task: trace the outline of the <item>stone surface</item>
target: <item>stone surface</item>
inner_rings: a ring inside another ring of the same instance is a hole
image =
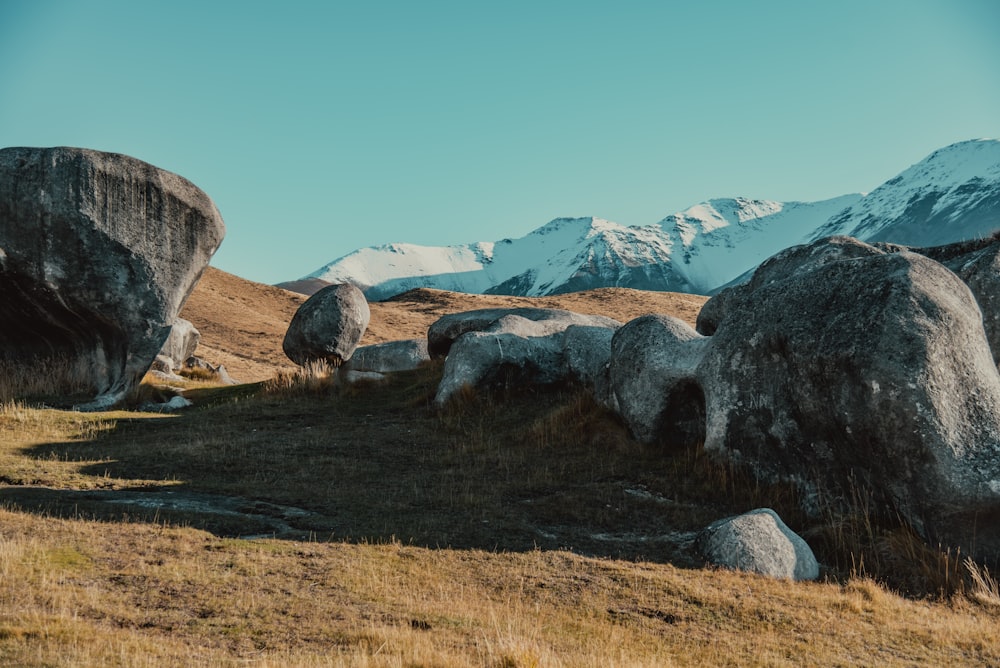
[[[622,325],[619,321],[603,316],[585,315],[559,309],[531,308],[506,308],[504,309],[482,309],[446,315],[433,323],[428,331],[428,350],[431,358],[441,358],[447,356],[451,346],[456,339],[468,332],[489,330],[498,321],[506,317],[517,317],[518,335],[525,336],[542,336],[563,331],[571,325],[577,325],[615,329]]]
[[[128,156],[74,148],[9,148],[0,150],[0,293],[0,362],[6,365],[31,364],[73,369],[74,379],[53,378],[54,392],[71,392],[70,386],[95,398],[84,408],[97,408],[114,404],[141,380],[165,341],[179,311],[224,236],[224,222],[209,197],[186,179]]]
[[[695,332],[687,323],[668,315],[646,315],[631,321],[615,332],[612,342],[609,369],[610,383],[620,414],[634,437],[643,442],[668,441],[675,447],[704,442],[704,399],[696,374],[709,340]]]
[[[344,371],[367,371],[381,373],[388,373],[415,369],[425,362],[430,360],[427,350],[427,340],[422,338],[386,342],[357,348],[351,357],[342,367]]]
[[[571,381],[593,386],[601,377],[610,355],[610,339],[619,322],[609,318],[601,318],[552,309],[492,309],[488,311],[476,311],[443,318],[448,320],[440,330],[451,328],[452,333],[473,326],[482,330],[468,329],[449,345],[442,378],[434,402],[441,407],[465,386],[480,388],[509,383],[542,385]],[[598,324],[585,325],[580,322]]]
[[[707,561],[717,566],[756,573],[774,578],[801,580],[815,580],[819,575],[819,565],[811,549],[805,541],[788,527],[772,509],[762,508],[738,516],[717,521],[705,529],[696,539],[695,546]]]
[[[301,366],[313,361],[325,361],[337,367],[350,359],[370,322],[370,309],[362,292],[351,284],[338,284],[329,286],[317,292],[299,307],[290,324],[283,342],[283,350],[292,361]]]
[[[761,479],[795,481],[807,492],[806,505],[850,498],[856,488],[871,496],[875,513],[903,518],[930,537],[952,528],[955,518],[994,512],[1000,502],[1000,379],[986,337],[980,310],[967,284],[940,263],[908,251],[891,252],[849,239],[833,238],[787,250],[763,264],[748,284],[724,291],[708,303],[698,328],[713,335],[704,339],[678,327],[641,345],[660,350],[644,350],[630,373],[616,375],[615,368],[622,364],[620,345],[613,345],[611,372],[620,411],[635,435],[643,440],[686,438],[700,398],[704,401],[704,447],[711,452],[750,466]],[[645,366],[656,370],[648,392],[686,397],[682,402],[663,401],[663,411],[644,397],[648,390],[625,391],[631,374],[642,377]],[[628,324],[615,336],[623,339],[639,326]]]
[[[182,318],[177,318],[171,327],[170,332],[160,351],[159,355],[168,358],[172,363],[171,371],[180,368],[189,357],[193,356],[200,340],[200,333],[191,322]]]
[[[1000,366],[1000,233],[991,238],[931,248],[918,248],[913,250],[939,262],[951,270],[968,285],[982,311],[984,327],[995,361]]]

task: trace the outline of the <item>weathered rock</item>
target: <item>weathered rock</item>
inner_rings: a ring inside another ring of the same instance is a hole
[[[6,365],[46,365],[74,369],[77,379],[53,379],[54,392],[69,392],[71,384],[96,398],[85,408],[97,408],[115,403],[142,378],[166,339],[180,309],[224,236],[224,222],[209,197],[186,179],[127,156],[73,148],[11,148],[0,150],[0,293],[0,362]]]
[[[200,333],[191,322],[181,318],[177,318],[171,327],[170,332],[160,351],[159,356],[163,356],[171,360],[171,371],[180,368],[189,357],[193,356],[200,340]]]
[[[703,331],[714,331],[710,338],[696,338],[689,333],[664,335],[664,343],[648,343],[663,350],[655,361],[640,363],[663,366],[656,374],[666,378],[649,391],[673,393],[678,383],[696,387],[704,399],[706,450],[749,464],[760,478],[799,482],[808,491],[823,490],[825,499],[847,498],[860,487],[875,503],[874,511],[907,519],[916,529],[938,535],[952,525],[952,518],[979,512],[992,512],[1000,501],[1000,380],[971,290],[951,271],[935,261],[907,251],[892,253],[849,239],[831,239],[785,251],[763,265],[748,284],[721,292]],[[657,421],[653,417],[633,418],[631,403],[642,402],[643,391],[625,392],[615,388],[621,411],[639,438],[669,438],[669,426],[691,424],[692,401],[665,402]],[[612,380],[620,363],[618,345],[612,348]],[[627,324],[618,335],[625,338],[631,329]],[[686,395],[698,399],[696,389],[686,390]]]
[[[966,283],[975,297],[982,312],[984,328],[996,363],[1000,366],[1000,233],[988,239],[979,240],[931,248],[917,248],[912,250],[944,264]]]
[[[293,317],[283,342],[283,350],[292,361],[301,366],[313,361],[325,361],[337,366],[350,359],[370,322],[370,309],[362,291],[350,284],[338,284],[323,288],[303,303]]]
[[[482,327],[482,331],[468,330],[449,345],[442,379],[435,398],[435,404],[443,405],[464,386],[487,387],[503,383],[546,385],[570,380],[592,385],[599,379],[610,355],[610,336],[620,324],[613,319],[579,315],[572,312],[546,309],[515,309],[506,311],[494,310],[487,316],[482,311],[474,312],[467,319],[445,316],[451,324]],[[580,325],[577,320],[599,324],[595,325]],[[526,310],[532,318],[525,318],[520,314]]]
[[[706,560],[712,564],[732,569],[756,573],[775,578],[801,580],[815,580],[819,575],[819,565],[811,549],[805,541],[788,527],[772,509],[762,508],[738,516],[717,521],[705,529],[695,541],[695,546]]]
[[[382,373],[371,371],[367,371],[345,370],[342,366],[338,371],[338,380],[349,385],[365,382],[370,383],[379,383],[386,380],[386,376]]]
[[[415,369],[425,362],[430,360],[427,350],[427,340],[422,338],[387,342],[359,347],[354,352],[350,359],[343,364],[342,371],[368,371],[382,374]]]
[[[571,325],[578,325],[613,329],[622,326],[620,322],[604,316],[586,315],[558,309],[532,308],[511,308],[509,309],[482,309],[445,315],[433,323],[428,331],[428,352],[432,358],[441,358],[447,356],[454,341],[467,332],[487,331],[499,320],[508,316],[515,316],[521,320],[518,324],[520,336],[542,336],[563,331]]]
[[[609,372],[609,362],[611,351],[611,342],[616,330],[609,327],[598,327],[578,325],[571,325],[563,332],[561,342],[562,353],[569,379],[592,389],[596,400],[613,411],[618,409],[611,386]]]
[[[696,371],[707,349],[708,339],[699,335],[686,323],[669,315],[646,315],[627,323],[615,333],[612,341],[609,371],[611,387],[623,419],[636,439],[647,443],[669,439],[675,447],[704,442],[705,432],[704,397],[696,376]]]

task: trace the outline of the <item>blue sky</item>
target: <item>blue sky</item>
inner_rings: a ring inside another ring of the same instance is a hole
[[[359,247],[397,241],[437,245],[521,236],[557,216],[598,216],[629,225],[648,224],[709,198],[738,195],[783,200],[814,200],[871,189],[931,152],[955,141],[1000,135],[1000,1],[952,0],[617,2],[560,1],[506,2],[275,2],[0,0],[0,146],[79,146],[125,153],[186,176],[215,199],[229,230],[213,265],[244,277],[270,283],[297,278]]]

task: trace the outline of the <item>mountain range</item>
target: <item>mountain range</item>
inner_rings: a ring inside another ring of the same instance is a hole
[[[708,200],[647,226],[625,226],[599,218],[557,218],[521,238],[438,247],[397,243],[360,249],[329,263],[299,280],[278,285],[309,294],[329,283],[351,282],[363,290],[370,301],[378,301],[414,288],[427,287],[466,293],[541,296],[602,287],[624,287],[650,290],[710,294],[744,276],[764,260],[786,247],[831,235],[848,235],[867,241],[884,241],[915,246],[932,246],[989,235],[1000,227],[1000,140],[981,139],[957,143],[938,150],[866,194],[850,194],[816,202],[780,202],[739,197]]]

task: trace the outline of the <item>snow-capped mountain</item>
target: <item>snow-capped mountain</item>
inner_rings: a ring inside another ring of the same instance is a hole
[[[1000,141],[983,139],[957,143],[936,151],[929,156],[878,187],[861,200],[833,217],[810,236],[810,240],[836,234],[853,236],[866,241],[884,241],[913,246],[933,246],[988,235],[1000,226]]]
[[[465,292],[538,296],[592,288],[616,286],[707,294],[745,274],[771,255],[789,246],[832,234],[847,234],[865,240],[920,245],[936,245],[990,234],[1000,226],[1000,140],[975,140],[942,148],[866,195],[852,194],[818,202],[779,202],[742,198],[714,199],[668,216],[655,225],[628,227],[598,218],[557,218],[522,238],[442,247],[396,244],[361,249],[334,261],[303,278],[332,282],[353,282],[372,300],[379,300],[419,286]]]

